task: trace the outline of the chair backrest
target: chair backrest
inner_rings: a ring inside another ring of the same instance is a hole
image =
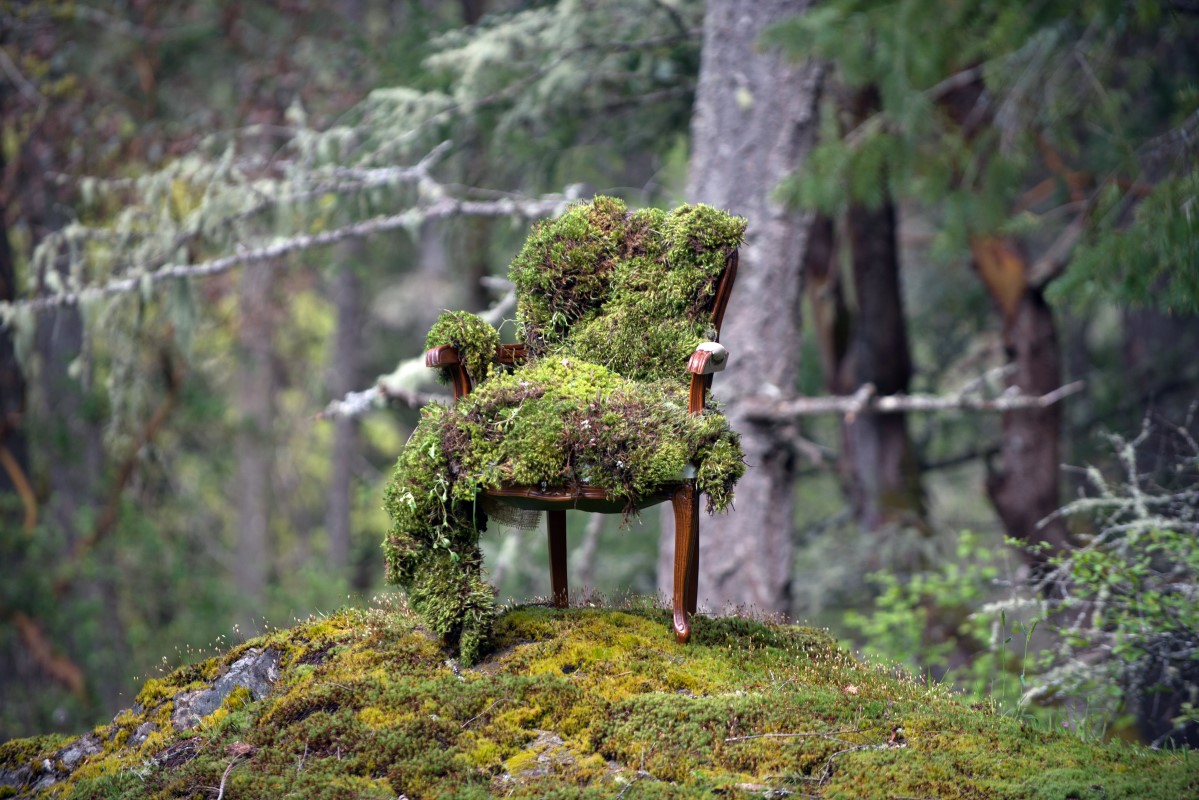
[[[717,339],[737,269],[737,248],[743,237],[745,221],[707,206],[682,206],[668,213],[653,208],[629,212],[622,201],[600,197],[589,203],[572,206],[561,218],[537,225],[510,272],[517,289],[518,319],[529,354],[535,357],[551,354],[573,356],[605,366],[628,378],[687,381],[684,365],[698,342]]]

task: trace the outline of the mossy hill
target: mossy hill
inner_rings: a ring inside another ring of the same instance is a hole
[[[676,645],[665,613],[647,605],[615,609],[516,607],[498,615],[494,650],[471,669],[460,669],[407,609],[396,607],[346,610],[247,642],[223,656],[146,683],[135,707],[81,738],[45,737],[0,744],[0,795],[75,798],[336,798],[633,797],[999,798],[1183,800],[1199,797],[1199,754],[1155,752],[1126,744],[1099,744],[964,704],[945,690],[852,658],[819,631],[732,618],[698,618],[692,644]],[[266,659],[273,682],[265,692],[239,684],[202,717],[179,715],[182,697],[194,704],[251,662],[260,666]]]

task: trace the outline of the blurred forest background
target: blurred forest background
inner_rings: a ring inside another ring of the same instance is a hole
[[[956,0],[709,0],[458,0],[167,0],[7,0],[0,7],[0,738],[82,729],[129,705],[142,679],[266,629],[382,592],[383,485],[423,402],[441,392],[419,361],[427,329],[442,308],[482,311],[514,337],[506,268],[534,221],[594,192],[620,196],[634,206],[710,202],[751,220],[723,339],[734,361],[713,387],[744,438],[750,466],[732,515],[702,519],[700,601],[828,627],[850,645],[964,688],[1009,713],[1034,713],[1081,732],[1196,744],[1199,700],[1199,360],[1199,5],[1191,0]],[[648,513],[639,519],[571,517],[571,586],[614,596],[667,589],[671,525]],[[504,600],[548,593],[544,533],[492,527],[484,534],[490,572]],[[935,395],[941,411],[875,414],[872,396]],[[1014,408],[1012,395],[1065,398],[1046,407]],[[838,413],[817,413],[811,397],[840,396]]]

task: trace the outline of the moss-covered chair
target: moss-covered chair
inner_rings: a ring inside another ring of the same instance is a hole
[[[737,249],[746,221],[705,206],[683,206],[668,214],[654,208],[630,213],[619,200],[601,197],[572,207],[559,219],[537,225],[510,270],[517,292],[517,321],[523,342],[501,345],[494,329],[472,314],[445,312],[428,336],[426,359],[454,389],[453,407],[429,406],[401,455],[386,501],[394,523],[385,544],[389,579],[404,585],[415,606],[444,637],[460,640],[463,660],[472,661],[489,628],[493,593],[482,577],[477,536],[491,507],[547,511],[552,599],[557,607],[567,606],[566,509],[628,514],[669,499],[675,518],[673,621],[677,641],[688,642],[697,602],[699,494],[707,494],[709,512],[726,509],[744,466],[738,438],[708,396],[713,374],[724,369],[728,353],[716,341],[737,270]]]

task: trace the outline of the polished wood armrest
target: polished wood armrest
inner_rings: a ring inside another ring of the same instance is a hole
[[[706,394],[711,385],[712,375],[725,369],[729,355],[727,349],[715,342],[705,342],[699,345],[688,360],[687,369],[691,376],[689,399],[689,412],[694,414],[703,411],[706,399]]]
[[[425,354],[425,367],[443,369],[448,374],[455,401],[469,393],[472,385],[467,371],[462,363],[460,354],[457,348],[452,345],[446,344],[427,350]]]
[[[455,400],[459,399],[469,393],[473,385],[469,375],[461,360],[461,355],[455,346],[447,344],[427,350],[425,354],[425,367],[444,369],[448,372]],[[501,344],[496,351],[496,361],[506,365],[516,365],[524,363],[528,356],[526,345],[522,343],[515,344]]]

